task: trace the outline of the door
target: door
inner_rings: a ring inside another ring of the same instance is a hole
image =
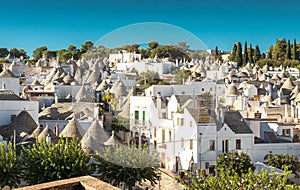
[[[166,166],[165,161],[165,153],[161,153],[161,167],[164,168],[165,168],[165,164]]]

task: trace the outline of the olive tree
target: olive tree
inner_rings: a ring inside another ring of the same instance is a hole
[[[216,163],[216,171],[219,171],[223,169],[226,170],[232,170],[239,174],[246,173],[248,172],[248,169],[252,167],[251,160],[250,156],[243,152],[239,153],[238,151],[235,151],[231,152],[226,152],[220,155],[217,160]]]

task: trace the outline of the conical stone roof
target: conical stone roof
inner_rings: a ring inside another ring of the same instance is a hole
[[[283,89],[287,89],[292,90],[294,87],[294,85],[290,78],[287,78],[287,79],[283,84],[281,87]]]
[[[85,87],[83,86],[81,86],[80,90],[78,92],[75,97],[76,102],[93,102],[93,99],[91,95],[87,92]]]
[[[125,96],[129,95],[128,94],[128,93],[125,86],[122,82],[120,82],[116,89],[111,93],[114,93],[115,97],[119,98]]]
[[[0,78],[4,77],[8,77],[15,78],[17,77],[9,70],[8,69],[4,69],[0,74]]]
[[[93,121],[87,132],[86,132],[81,141],[82,142],[82,146],[85,151],[85,152],[89,153],[97,151],[100,152],[102,152],[98,149],[105,144],[103,143],[106,142],[109,138],[109,136],[102,127],[97,120]]]
[[[240,93],[237,88],[232,82],[228,87],[227,91],[227,95],[232,96],[233,95],[237,96],[241,94]]]
[[[79,139],[80,140],[81,140],[85,133],[84,129],[82,127],[78,121],[73,118],[73,119],[69,121],[69,122],[63,130],[60,135],[60,137],[67,137],[71,138],[75,137]]]
[[[46,126],[41,133],[40,133],[38,137],[38,141],[40,142],[49,135],[51,138],[51,140],[56,139],[58,138],[52,130],[47,126]]]

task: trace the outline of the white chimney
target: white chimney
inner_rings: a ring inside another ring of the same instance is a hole
[[[294,118],[295,118],[295,110],[293,104],[293,100],[291,103],[291,117]]]
[[[157,103],[158,117],[161,118],[162,118],[161,102],[161,92],[158,92],[157,95]]]
[[[287,121],[288,117],[288,104],[285,104],[285,118]]]

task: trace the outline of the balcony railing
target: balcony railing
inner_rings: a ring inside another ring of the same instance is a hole
[[[151,127],[151,123],[150,121],[142,120],[138,120],[132,119],[130,123],[132,127],[141,128],[149,128]]]

